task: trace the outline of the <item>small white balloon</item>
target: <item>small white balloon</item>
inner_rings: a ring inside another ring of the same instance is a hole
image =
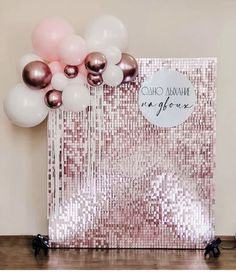
[[[62,73],[57,73],[53,75],[51,82],[52,87],[56,90],[62,91],[68,84],[69,81],[67,77]]]
[[[115,65],[108,65],[102,76],[103,78],[104,83],[108,85],[113,87],[117,86],[121,84],[123,79],[123,72],[119,66]]]
[[[81,74],[80,74],[74,78],[70,79],[68,79],[69,84],[73,84],[76,83],[81,84],[85,84],[86,82],[86,78]]]
[[[39,56],[33,53],[28,53],[21,57],[18,63],[17,68],[19,75],[22,76],[22,73],[25,66],[29,63],[33,61],[38,61],[36,60],[43,61]]]
[[[90,96],[89,89],[82,84],[74,83],[75,84],[70,84],[63,90],[62,95],[62,99],[63,105],[65,110],[77,112],[85,110],[90,104]]]
[[[10,90],[5,98],[4,103],[4,110],[9,119],[16,125],[23,127],[33,127],[39,124],[47,117],[49,109],[45,104],[44,99],[45,92],[41,91],[33,91],[27,87],[22,83],[18,84]]]
[[[85,38],[88,48],[90,52],[95,51],[101,51],[101,49],[109,46],[113,46],[118,47],[123,53],[126,49],[128,44],[128,32],[126,28],[122,22],[117,18],[113,16],[109,15],[105,15],[105,16],[98,17],[96,20],[89,25],[85,33]]]
[[[104,48],[101,52],[105,55],[108,64],[116,64],[120,62],[122,55],[122,53],[119,48],[112,46],[111,46]]]

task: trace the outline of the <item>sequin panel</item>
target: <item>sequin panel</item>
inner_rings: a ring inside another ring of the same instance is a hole
[[[48,122],[48,214],[50,247],[89,248],[203,248],[214,235],[214,218],[213,214],[214,198],[214,186],[213,175],[215,164],[215,127],[216,113],[215,109],[216,87],[216,58],[184,59],[143,59],[138,59],[139,67],[139,75],[134,83],[124,84],[117,88],[103,87],[91,88],[91,105],[86,112],[78,113],[55,110],[50,112]],[[193,114],[182,124],[174,128],[160,128],[148,122],[143,116],[138,107],[138,91],[143,81],[148,78],[155,72],[163,69],[177,70],[187,76],[196,89],[197,101]]]

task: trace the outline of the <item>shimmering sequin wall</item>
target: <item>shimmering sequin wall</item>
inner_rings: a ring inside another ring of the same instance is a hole
[[[210,58],[204,59],[139,59],[139,75],[136,81],[114,89],[108,87],[91,89],[91,106],[86,112],[75,113],[58,110],[50,112],[48,123],[48,214],[50,243],[52,247],[105,248],[203,248],[214,235],[213,207],[214,203],[214,186],[213,175],[215,163],[215,132],[216,60]],[[138,99],[138,91],[143,81],[148,78],[155,72],[164,69],[177,70],[186,76],[194,85],[197,97],[197,103],[191,116],[183,124],[172,128],[160,128],[148,122],[139,110]]]

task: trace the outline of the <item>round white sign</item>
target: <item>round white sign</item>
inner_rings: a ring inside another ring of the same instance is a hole
[[[188,118],[193,112],[196,101],[196,97],[195,90],[192,84],[186,76],[177,71],[163,70],[156,73],[148,80],[143,83],[139,91],[139,106],[142,113],[147,120],[153,124],[162,127],[174,127],[179,125],[188,119]]]

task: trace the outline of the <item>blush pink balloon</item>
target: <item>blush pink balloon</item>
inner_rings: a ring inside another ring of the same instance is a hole
[[[50,83],[48,86],[41,90],[42,91],[45,93],[49,92],[48,91],[53,89],[52,85]]]
[[[36,53],[44,59],[50,61],[60,60],[59,59],[59,45],[60,43],[65,37],[74,33],[73,27],[65,20],[63,18],[55,17],[51,17],[44,20],[37,25],[34,29],[32,33],[32,41],[33,47]]]
[[[56,61],[52,61],[54,62],[49,63],[49,67],[52,73],[52,74],[61,73],[63,72],[63,66],[60,62]]]
[[[83,75],[86,79],[86,76],[87,78],[88,72],[86,68],[84,63],[80,65],[79,68],[79,74]]]
[[[61,41],[59,51],[60,58],[63,63],[70,65],[78,65],[82,63],[85,58],[87,53],[87,49],[85,41],[83,38],[77,35],[70,35],[66,37]]]

